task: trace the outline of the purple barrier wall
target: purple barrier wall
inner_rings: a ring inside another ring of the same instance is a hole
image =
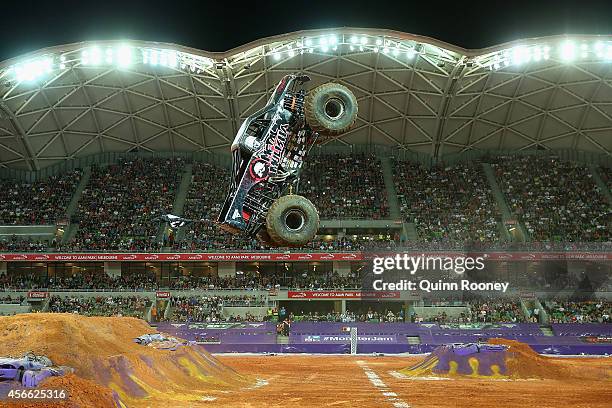
[[[571,323],[564,323],[560,324],[553,324],[551,325],[553,332],[556,336],[612,336],[612,324],[608,323],[608,324],[585,323],[581,324]]]
[[[288,336],[290,344],[309,344],[313,343],[332,344],[350,344],[350,334],[322,335],[292,335]],[[384,335],[358,335],[358,344],[398,344],[398,336],[386,334]]]

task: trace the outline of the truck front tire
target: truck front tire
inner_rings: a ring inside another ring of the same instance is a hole
[[[305,245],[314,238],[318,230],[319,224],[319,215],[313,203],[305,197],[291,194],[280,197],[272,203],[266,217],[266,226],[269,237],[273,240],[276,245],[281,246],[297,247]]]

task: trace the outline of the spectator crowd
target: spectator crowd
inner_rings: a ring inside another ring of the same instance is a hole
[[[405,161],[395,161],[394,170],[394,181],[401,209],[408,222],[415,222],[419,240],[438,242],[446,245],[455,243],[461,245],[467,242],[492,242],[500,239],[497,224],[501,217],[482,168],[478,163],[460,164],[448,167],[440,166],[429,168],[419,164]]]
[[[538,241],[584,242],[591,241],[610,241],[611,207],[597,185],[589,168],[585,164],[563,161],[557,157],[509,156],[499,158],[493,165],[497,179],[504,193],[511,210],[525,226],[532,240]]]

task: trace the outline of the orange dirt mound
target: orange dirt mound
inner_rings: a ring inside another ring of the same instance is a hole
[[[610,371],[600,368],[578,369],[560,359],[553,359],[539,355],[527,345],[518,341],[502,339],[489,339],[490,344],[507,346],[506,350],[492,353],[454,354],[445,346],[439,347],[418,363],[402,370],[401,373],[411,377],[435,376],[452,377],[468,377],[486,379],[579,379],[599,380],[612,378]]]
[[[159,350],[134,343],[133,338],[155,331],[145,322],[135,318],[113,317],[88,317],[72,314],[37,314],[0,317],[0,356],[19,356],[29,351],[49,357],[55,364],[73,367],[77,376],[93,381],[115,392],[123,403],[130,407],[151,405],[151,400],[155,400],[155,406],[164,406],[164,401],[173,406],[188,406],[195,401],[199,401],[204,397],[252,385],[253,381],[242,376],[221,364],[200,346],[180,347],[177,351]],[[74,376],[64,378],[86,396],[89,383],[78,383]],[[93,405],[85,404],[77,406],[88,407]]]

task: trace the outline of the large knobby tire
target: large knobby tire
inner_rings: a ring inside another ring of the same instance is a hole
[[[259,231],[256,235],[257,238],[262,245],[268,247],[272,248],[281,246],[285,246],[286,245],[281,245],[273,240],[270,236],[266,228],[264,227],[259,230]]]
[[[313,239],[318,230],[319,224],[319,215],[313,203],[305,197],[291,194],[280,197],[272,203],[266,217],[266,225],[267,231],[271,239],[279,246],[287,246],[292,247],[303,246]]]
[[[327,83],[310,90],[306,98],[305,105],[305,117],[308,124],[313,130],[325,136],[337,136],[348,131],[354,124],[356,120],[358,112],[358,104],[355,95],[345,86],[335,83]]]

